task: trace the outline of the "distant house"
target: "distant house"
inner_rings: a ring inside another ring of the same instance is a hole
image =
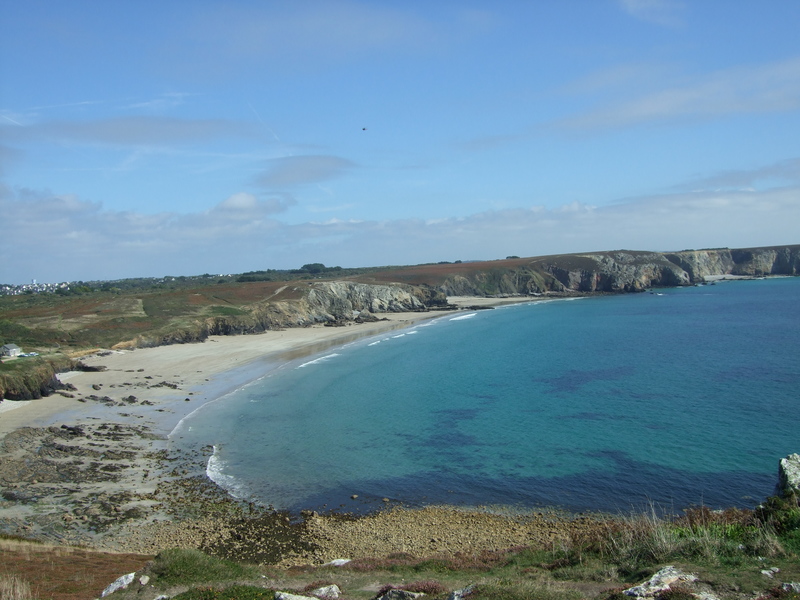
[[[0,356],[7,356],[14,357],[20,355],[22,352],[21,348],[15,344],[4,344],[0,349]]]

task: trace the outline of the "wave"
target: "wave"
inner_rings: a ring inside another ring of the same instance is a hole
[[[455,321],[469,319],[474,317],[478,314],[476,313],[470,313],[468,314],[455,317],[448,319],[451,321]]]
[[[333,353],[304,363],[297,366],[297,369],[306,367],[307,366],[324,362],[339,355],[338,353]]]
[[[227,491],[233,496],[238,499],[245,498],[247,494],[245,493],[244,486],[235,478],[224,473],[225,462],[220,458],[218,446],[214,445],[212,455],[209,457],[206,468],[206,476],[212,481]]]

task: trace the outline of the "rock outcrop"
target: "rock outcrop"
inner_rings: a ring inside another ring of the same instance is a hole
[[[800,454],[794,453],[784,458],[779,461],[779,480],[775,491],[776,495],[784,497],[795,496],[800,496]]]
[[[448,305],[445,294],[428,286],[416,286],[401,284],[370,285],[348,281],[326,281],[296,285],[293,291],[298,299],[277,301],[268,299],[246,307],[247,312],[241,315],[209,317],[177,330],[151,333],[114,347],[116,348],[146,347],[202,341],[212,335],[232,335],[261,333],[265,331],[296,327],[306,327],[317,324],[343,324],[375,320],[374,314],[393,312],[406,312],[425,311],[432,307],[442,307]]]
[[[306,302],[315,314],[321,314],[326,320],[347,319],[355,319],[365,311],[371,313],[425,311],[428,307],[414,292],[414,288],[408,286],[371,285],[346,281],[335,281],[315,284],[308,292]]]

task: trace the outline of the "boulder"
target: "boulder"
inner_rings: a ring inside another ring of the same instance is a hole
[[[673,566],[666,566],[653,575],[649,580],[637,586],[624,590],[622,594],[634,598],[652,598],[671,588],[671,584],[678,582],[695,581],[698,577],[683,572]]]
[[[311,595],[321,599],[328,600],[336,600],[340,597],[341,593],[340,589],[337,585],[333,584],[333,585],[324,586],[310,591]]]
[[[780,460],[779,465],[779,480],[775,490],[775,494],[783,497],[800,495],[800,454],[794,453]]]
[[[276,591],[274,596],[274,600],[318,600],[312,597],[294,594],[288,593],[289,592]]]
[[[381,596],[380,596],[378,600],[414,600],[421,597],[426,595],[423,593],[413,592],[405,590],[399,589],[390,589],[385,593]]]
[[[136,573],[130,573],[120,577],[105,588],[102,592],[100,597],[102,598],[117,591],[122,589],[126,589],[133,581]]]

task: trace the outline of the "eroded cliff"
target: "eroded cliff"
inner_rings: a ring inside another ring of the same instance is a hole
[[[671,253],[619,251],[551,256],[528,259],[511,266],[492,266],[488,262],[486,268],[469,275],[460,274],[449,277],[438,288],[448,295],[531,295],[548,293],[637,292],[653,287],[690,285],[702,282],[708,277],[732,275],[736,276],[797,275],[800,270],[800,246],[792,246],[740,249],[689,250]]]

